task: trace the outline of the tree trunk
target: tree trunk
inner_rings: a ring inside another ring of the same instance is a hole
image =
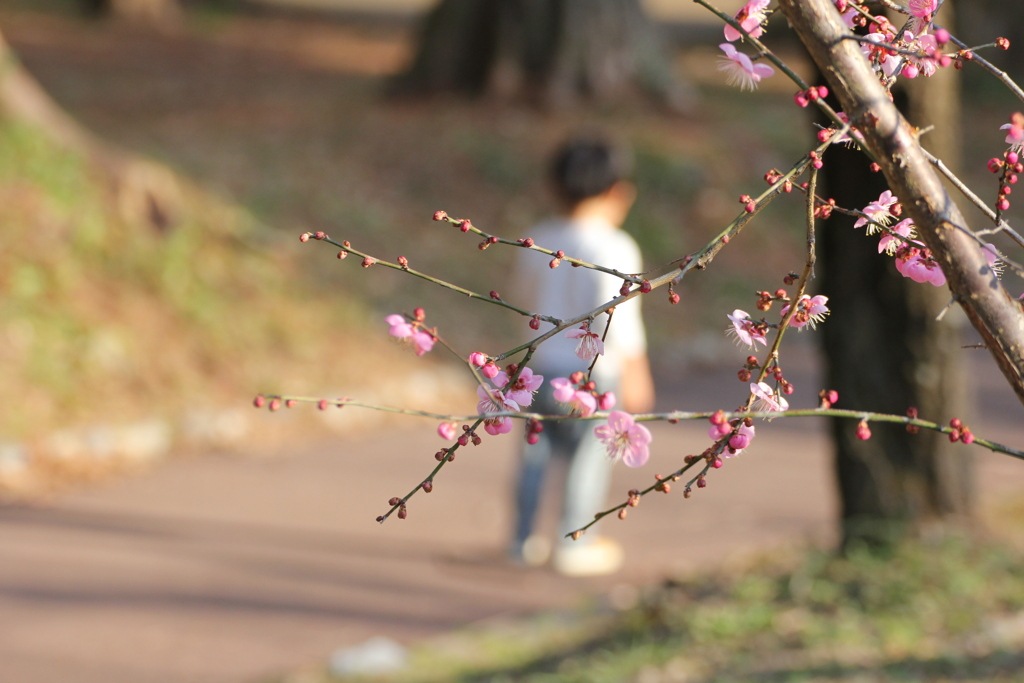
[[[643,11],[639,0],[443,0],[425,21],[417,54],[409,70],[398,79],[398,90],[414,94],[455,92],[471,95],[491,94],[505,98],[523,98],[559,106],[584,98],[605,102],[622,101],[642,93],[678,110],[691,104],[693,93],[675,79],[655,26]]]
[[[877,241],[852,228],[854,218],[834,214],[820,235],[823,292],[834,312],[822,331],[828,366],[828,387],[838,390],[843,406],[900,414],[915,405],[922,415],[942,421],[955,416],[964,418],[968,402],[960,317],[954,313],[937,322],[935,317],[950,300],[949,290],[916,283],[897,274],[891,259],[878,255]],[[929,431],[911,435],[900,425],[872,424],[872,439],[863,441],[856,437],[856,425],[848,420],[832,420],[844,547],[857,542],[882,543],[939,523],[966,519],[971,511],[972,470],[970,456],[961,444],[951,444],[944,435]],[[957,74],[946,68],[930,78],[917,78],[895,97],[912,124],[920,127],[937,124],[926,138],[929,149],[955,169],[959,160],[960,109]],[[862,151],[834,147],[826,153],[824,171],[828,194],[842,207],[862,208],[889,187],[881,173],[872,173]],[[950,0],[943,7],[944,20],[949,23]]]

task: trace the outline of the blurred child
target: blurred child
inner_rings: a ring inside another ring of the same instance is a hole
[[[572,139],[554,154],[551,169],[551,183],[560,208],[557,216],[539,223],[528,234],[537,244],[582,260],[632,274],[643,271],[640,252],[635,241],[620,228],[636,197],[635,187],[627,179],[633,165],[629,153],[606,140],[593,136]],[[592,433],[597,421],[545,422],[537,444],[524,446],[518,482],[516,530],[510,553],[513,560],[533,566],[545,563],[552,547],[547,539],[532,533],[547,466],[552,454],[571,458],[564,492],[560,534],[564,535],[590,521],[606,504],[612,464],[604,447]],[[516,267],[518,288],[530,310],[564,319],[578,316],[618,296],[622,279],[588,268],[549,267],[550,256],[522,250]],[[599,392],[614,391],[618,400],[616,408],[630,412],[648,412],[653,406],[654,396],[639,297],[616,307],[605,342],[605,353],[598,357],[592,376]],[[574,542],[563,538],[556,548],[553,566],[563,574],[575,576],[601,575],[618,571],[624,557],[620,546],[610,539],[591,533]],[[548,381],[579,371],[586,372],[591,363],[575,355],[577,341],[560,333],[540,345],[529,366],[545,377],[545,383],[531,409],[547,414],[568,413],[568,408],[555,402]],[[601,314],[590,329],[603,336],[609,316]]]

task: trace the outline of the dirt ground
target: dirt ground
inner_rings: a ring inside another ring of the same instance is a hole
[[[510,491],[519,439],[489,438],[443,470],[432,493],[412,499],[408,520],[375,524],[389,496],[403,493],[431,466],[439,440],[431,427],[384,428],[359,439],[337,440],[256,457],[207,456],[173,461],[148,474],[68,494],[42,504],[0,508],[0,655],[4,679],[24,683],[241,683],[321,664],[336,647],[353,646],[380,634],[406,643],[480,621],[571,607],[690,570],[712,567],[764,550],[832,543],[837,505],[823,423],[785,420],[759,426],[754,447],[713,474],[709,487],[686,501],[678,493],[650,496],[623,521],[608,519],[598,530],[623,542],[628,558],[622,573],[602,579],[568,580],[547,569],[525,570],[506,565],[501,556],[510,526]],[[1020,536],[1024,528],[1018,516],[1003,514],[1024,486],[1024,466],[1008,457],[965,448],[979,465],[979,502],[991,527]],[[704,424],[655,425],[652,460],[643,470],[616,470],[614,497],[679,465],[682,455],[705,447]],[[1009,443],[1024,443],[1019,408],[989,369],[978,367],[988,417],[972,423],[978,433]],[[676,406],[714,398],[726,402],[730,372],[692,374],[685,386],[661,386],[662,404]],[[543,525],[550,532],[556,520],[558,475],[550,478]],[[798,382],[815,387],[813,376],[802,376]]]

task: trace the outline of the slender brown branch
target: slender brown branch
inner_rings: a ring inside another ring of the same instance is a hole
[[[974,62],[995,76],[1016,96],[1024,102],[1024,90],[1005,72],[999,69],[990,62],[981,57],[963,42],[951,35],[951,41],[962,49],[972,52],[972,57],[969,61]],[[934,28],[941,28],[939,25],[933,24]]]

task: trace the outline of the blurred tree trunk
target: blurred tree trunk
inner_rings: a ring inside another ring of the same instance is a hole
[[[450,92],[478,95],[486,93],[506,98],[521,97],[558,106],[583,98],[609,102],[644,94],[675,109],[685,108],[692,100],[692,92],[676,80],[656,27],[645,13],[639,0],[442,0],[424,23],[416,57],[409,70],[398,79],[398,90],[414,94]]]
[[[156,24],[164,24],[179,21],[181,13],[181,8],[179,0],[81,0],[84,11],[88,14],[94,16],[111,16]]]
[[[821,232],[822,293],[829,296],[833,313],[822,331],[828,367],[828,387],[838,390],[842,407],[903,414],[909,406],[917,406],[921,415],[941,422],[956,416],[964,419],[970,385],[966,381],[959,311],[952,311],[940,322],[935,317],[951,299],[948,290],[914,282],[897,274],[891,259],[877,253],[878,236],[866,239],[863,230],[852,228],[853,218],[834,214]],[[911,435],[900,425],[871,424],[872,438],[863,442],[855,436],[856,422],[835,419],[831,425],[841,503],[843,546],[861,541],[882,544],[938,524],[965,520],[970,515],[972,502],[972,468],[968,450],[933,431]],[[925,146],[955,169],[959,160],[960,107],[957,74],[951,69],[941,69],[935,76],[907,81],[896,101],[914,126],[937,125],[924,139]],[[824,171],[829,195],[842,207],[862,208],[888,187],[882,174],[869,172],[869,160],[859,151],[835,147],[826,153]],[[951,2],[946,0],[942,20],[950,24]]]

